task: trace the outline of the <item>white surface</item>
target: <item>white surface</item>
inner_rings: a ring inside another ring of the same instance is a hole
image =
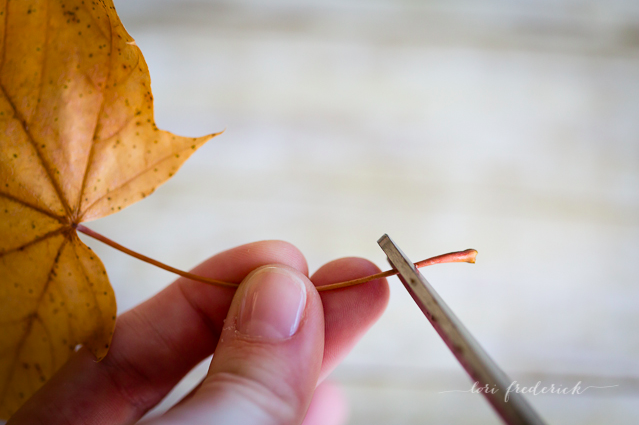
[[[376,238],[388,232],[413,260],[470,247],[480,250],[477,265],[442,265],[425,270],[426,276],[487,350],[513,378],[531,385],[540,379],[546,384],[620,385],[611,389],[592,389],[580,396],[538,396],[529,398],[549,423],[634,423],[639,421],[639,309],[639,8],[635,2],[538,2],[536,7],[519,2],[278,2],[116,1],[123,21],[142,49],[151,70],[158,126],[187,136],[228,129],[194,155],[177,175],[149,198],[113,216],[88,225],[130,248],[186,270],[218,251],[255,240],[275,238],[294,242],[307,256],[312,271],[328,260],[351,255],[366,257],[387,268]],[[438,393],[447,390],[471,388],[458,365],[396,279],[391,279],[392,297],[387,313],[333,375],[346,389],[353,403],[351,424],[499,423],[479,394]],[[172,281],[174,277],[85,238],[104,260],[122,311],[132,307]]]

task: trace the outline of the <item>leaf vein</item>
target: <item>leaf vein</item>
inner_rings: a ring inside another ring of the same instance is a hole
[[[42,155],[38,149],[32,134],[30,132],[26,123],[15,106],[15,105],[7,93],[1,79],[1,75],[6,59],[7,29],[9,10],[9,6],[10,0],[7,0],[5,14],[5,20],[3,41],[2,56],[0,60],[0,90],[13,110],[16,118],[20,123],[23,130],[29,139],[35,150],[41,163],[47,174],[56,192],[56,193],[66,212],[69,213],[70,209],[67,202],[62,193],[62,191],[55,180],[49,166],[45,161]]]
[[[103,113],[107,95],[106,87],[102,94],[102,97],[98,114],[97,114],[94,128],[91,140],[91,144],[88,155],[85,169],[80,190],[80,196],[78,204],[74,212],[74,216],[78,216],[82,208],[87,179],[95,151],[95,148],[97,133],[99,129],[100,119]],[[111,77],[111,72],[113,64],[113,31],[110,14],[107,12],[106,14],[109,20],[110,39],[109,52],[109,63],[105,85],[108,84]],[[87,6],[84,5],[85,9],[88,11]],[[96,26],[100,27],[96,22]],[[102,35],[106,38],[105,34]]]
[[[63,223],[65,218],[57,215],[47,210],[41,208],[37,206],[31,204],[25,201],[6,193],[0,192],[0,197],[3,197],[15,202],[23,205],[51,218],[55,219]]]
[[[54,369],[56,367],[55,350],[54,348],[52,336],[50,331],[45,325],[45,323],[40,316],[41,315],[36,314],[34,318],[34,320],[38,321],[44,330],[48,340],[51,353],[52,364]]]
[[[5,8],[4,19],[3,45],[2,48],[2,55],[0,59],[0,71],[1,71],[3,67],[5,62],[6,50],[7,28],[9,11],[9,6],[10,0],[7,0]]]
[[[45,19],[46,17],[45,34],[43,46],[43,53],[42,64],[40,72],[40,81],[38,85],[38,91],[37,102],[33,113],[31,117],[31,121],[37,117],[41,102],[40,101],[42,94],[44,78],[45,68],[47,63],[48,53],[49,36],[50,18],[50,7],[49,3],[46,3],[46,12]],[[27,123],[28,125],[31,123]]]
[[[79,265],[86,283],[86,287],[90,288],[90,283],[89,274],[85,268],[82,262],[78,260]],[[102,309],[100,308],[98,300],[96,295],[95,290],[89,290],[90,294],[91,293],[95,303],[95,308],[101,317],[102,315]],[[79,258],[78,250],[77,249],[77,245],[74,244],[73,247],[76,254]],[[76,242],[82,243],[78,237]]]
[[[81,3],[81,5],[89,15],[91,18],[96,27],[100,33],[104,38],[109,38],[104,32],[100,26],[99,22],[91,12],[88,7],[85,3]],[[107,9],[103,7],[110,22],[111,24],[110,16]],[[111,25],[109,25],[109,29],[111,30]]]
[[[49,271],[47,280],[39,297],[36,303],[36,306],[33,314],[29,318],[25,331],[16,348],[16,353],[11,363],[9,375],[6,380],[0,393],[0,403],[4,402],[8,392],[10,383],[16,370],[16,365],[25,342],[31,332],[34,319],[37,317],[37,312],[53,277],[53,272],[61,254],[67,242],[66,238],[61,244]]]
[[[113,196],[114,192],[118,191],[139,177],[147,172],[152,168],[165,161],[175,156],[175,153],[170,153],[157,161],[149,165],[145,168],[122,183],[107,193],[103,195],[94,201],[87,209],[82,212],[80,219],[95,205],[106,197],[109,196]],[[189,151],[185,149],[179,152]]]
[[[28,126],[10,98],[7,93],[2,82],[0,80],[0,90],[13,110],[17,121],[20,122],[22,128],[36,152],[41,163],[47,174],[47,175],[53,186],[59,199],[68,215],[70,208],[67,201],[64,196],[60,187],[53,177],[53,174],[49,165],[45,160],[37,146],[36,142],[28,128]]]
[[[26,243],[23,245],[0,253],[0,258],[4,256],[23,249],[42,241],[50,237],[52,237],[64,232],[68,230],[64,226],[36,238],[31,241]]]

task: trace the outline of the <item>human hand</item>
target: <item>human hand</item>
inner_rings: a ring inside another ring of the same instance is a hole
[[[312,407],[304,420],[311,398],[314,407],[340,401],[331,399],[332,391],[318,389],[315,399],[312,394],[316,388],[382,313],[388,301],[389,291],[385,279],[343,289],[318,293],[314,287],[368,275],[379,271],[376,266],[364,259],[350,258],[336,260],[320,268],[309,280],[306,262],[301,253],[290,244],[279,241],[264,241],[241,246],[214,256],[196,268],[193,273],[227,281],[243,281],[238,289],[211,286],[181,278],[152,298],[118,317],[110,352],[103,361],[97,363],[87,350],[81,349],[9,420],[8,424],[133,424],[163,399],[185,374],[206,357],[215,352],[206,378],[192,393],[162,416],[150,420],[148,424],[301,424],[337,425],[344,419],[329,409]]]

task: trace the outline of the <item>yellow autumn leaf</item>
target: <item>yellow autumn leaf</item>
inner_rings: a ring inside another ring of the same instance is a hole
[[[109,215],[147,196],[174,174],[185,160],[200,146],[214,135],[195,138],[180,137],[158,129],[154,123],[149,71],[140,50],[121,24],[111,0],[5,0],[0,3],[0,127],[0,335],[0,418],[7,418],[65,362],[78,344],[84,344],[99,360],[107,354],[115,322],[116,304],[114,295],[101,261],[77,236],[75,226],[81,222]]]

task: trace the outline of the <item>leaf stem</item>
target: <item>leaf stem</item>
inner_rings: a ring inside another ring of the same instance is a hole
[[[223,281],[200,276],[177,269],[129,249],[102,235],[80,224],[78,224],[75,229],[116,249],[140,260],[181,276],[204,283],[229,287],[237,287],[238,284]]]
[[[209,278],[197,275],[177,269],[129,249],[98,233],[80,224],[76,224],[76,230],[85,234],[135,258],[186,278],[204,283],[220,286],[231,287],[237,287],[239,284]],[[418,268],[436,264],[456,262],[463,262],[474,263],[477,251],[473,249],[448,253],[429,258],[413,264]],[[317,287],[317,291],[325,291],[343,288],[368,282],[374,280],[391,276],[398,274],[397,270],[391,270],[360,278]]]
[[[475,263],[477,251],[473,249],[469,249],[462,251],[458,251],[444,254],[433,257],[414,263],[415,267],[419,268],[435,264],[449,263],[454,262],[462,262]],[[397,270],[393,269],[387,271],[364,277],[347,281],[325,285],[317,288],[318,291],[324,291],[338,289],[360,284],[374,280],[399,274]]]

